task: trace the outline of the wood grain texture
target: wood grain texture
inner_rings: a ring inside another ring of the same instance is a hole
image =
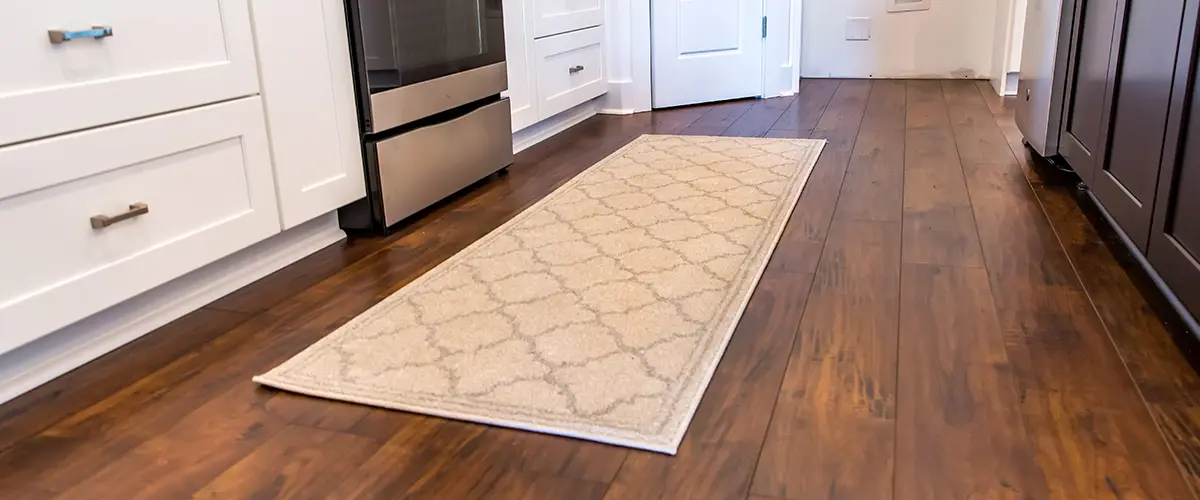
[[[756,494],[785,498],[891,498],[896,395],[897,318],[899,302],[900,224],[892,222],[837,221],[833,224],[811,291],[758,466],[752,491]]]
[[[903,81],[880,80],[873,83],[862,122],[847,169],[835,215],[837,219],[901,222],[904,178],[906,89]]]
[[[817,125],[840,85],[842,80],[832,79],[809,79],[802,81],[804,85],[800,92],[774,125],[770,133],[774,137],[807,137]]]
[[[1069,181],[1026,155],[1010,109],[981,82],[812,80],[793,98],[733,101],[626,116],[597,116],[519,154],[508,176],[492,178],[419,214],[387,238],[357,238],[319,252],[1,407],[0,413],[0,498],[229,498],[634,499],[985,498],[1192,498],[1200,480],[1200,381],[1171,339],[1181,333],[1140,290],[1144,285]],[[248,378],[288,358],[498,226],[641,133],[690,133],[824,138],[829,141],[675,457],[588,442],[312,398],[256,387]]]
[[[778,97],[756,100],[752,106],[725,130],[720,134],[724,136],[745,137],[761,137],[767,133],[796,100],[795,96],[790,97]]]
[[[908,81],[906,89],[907,109],[905,126],[904,187],[904,230],[903,253],[905,262],[980,267],[984,265],[971,205],[957,151],[946,105],[942,95],[940,83],[935,81]]]
[[[332,491],[342,479],[379,447],[381,443],[371,439],[344,433],[318,430],[299,426],[286,426],[195,494],[193,498],[267,498],[294,499],[323,497]]]
[[[813,132],[811,138],[823,139],[827,142],[808,180],[789,225],[789,231],[793,226],[808,240],[822,242],[827,234],[841,191],[846,172],[864,114],[871,87],[870,81],[850,80],[841,83]]]
[[[1194,493],[1200,492],[1200,441],[1196,437],[1200,424],[1200,379],[1173,339],[1179,339],[1184,348],[1195,348],[1194,340],[1156,290],[1117,235],[1102,218],[1089,199],[1075,188],[1075,179],[1035,159],[1024,146],[1008,99],[1002,99],[985,86],[979,86],[980,91],[1049,220],[1073,267],[1087,271],[1078,273],[1081,283],[1173,453]]]
[[[125,346],[122,350],[138,352],[138,356],[133,357],[113,352],[105,355],[47,383],[9,402],[0,407],[0,453],[20,441],[36,434],[58,421],[83,410],[93,402],[136,382],[146,374],[158,370],[189,353],[247,319],[248,315],[207,309],[195,311],[158,329],[155,335],[144,336]]]
[[[948,266],[905,264],[902,273],[897,408],[896,499],[967,498],[1046,498],[1047,487],[1034,459],[1033,449],[1018,409],[1016,393],[985,270]]]
[[[739,100],[727,101],[709,106],[706,113],[694,123],[678,133],[684,135],[700,135],[719,136],[742,116],[754,106],[756,99],[741,99]]]
[[[1177,468],[1166,465],[1175,462],[1106,331],[1049,221],[995,120],[977,86],[946,81],[943,87],[974,210],[990,283],[1020,395],[1027,430],[1034,435],[1038,462],[1046,477],[1052,498],[1185,498],[1191,495]],[[1144,467],[1145,463],[1162,463],[1162,468]],[[968,158],[980,160],[968,166]]]

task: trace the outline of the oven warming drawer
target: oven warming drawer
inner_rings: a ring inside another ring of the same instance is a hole
[[[496,102],[483,106],[457,118],[415,129],[376,143],[378,169],[385,225],[390,226],[489,175],[511,164],[513,159],[510,102],[506,97]]]

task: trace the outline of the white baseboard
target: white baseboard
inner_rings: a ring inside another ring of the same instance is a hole
[[[193,311],[219,298],[345,238],[345,233],[338,227],[337,212],[332,212],[300,225],[64,328],[0,356],[0,404],[26,392]]]
[[[610,114],[627,114],[648,111],[652,108],[650,91],[648,84],[636,82],[629,80],[609,80],[607,88],[607,94],[603,96],[600,108],[602,109],[601,113]],[[616,112],[609,113],[605,110],[611,110]]]
[[[1002,77],[993,77],[990,81],[992,89],[1000,96],[1012,96],[1017,95],[1019,83],[1019,71],[1013,71],[1004,74]]]
[[[1019,79],[1020,73],[1015,71],[1006,74],[1004,79],[1005,87],[1003,90],[1003,95],[1008,96],[1014,96],[1018,94]]]
[[[600,100],[605,96],[600,96],[568,109],[547,119],[520,130],[513,134],[513,151],[517,153],[567,129],[597,114]]]
[[[636,110],[631,108],[627,109],[606,108],[602,108],[597,111],[598,114],[615,115],[629,115],[633,114],[637,112]]]

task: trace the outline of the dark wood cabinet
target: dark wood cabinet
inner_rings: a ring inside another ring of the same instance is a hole
[[[1115,69],[1111,126],[1106,153],[1091,177],[1090,185],[1095,195],[1143,253],[1147,250],[1166,131],[1181,32],[1184,0],[1155,0],[1150,2],[1129,1],[1117,21],[1116,40],[1119,49]]]
[[[1182,16],[1184,20],[1176,67],[1176,77],[1170,102],[1170,114],[1167,122],[1162,167],[1157,180],[1157,194],[1147,254],[1147,259],[1186,309],[1191,311],[1193,316],[1200,316],[1200,87],[1197,83],[1197,74],[1200,70],[1197,36],[1197,5],[1200,1],[1191,0]]]
[[[1075,26],[1068,77],[1067,104],[1061,138],[1061,154],[1091,189],[1092,196],[1124,235],[1133,250],[1145,257],[1145,262],[1183,312],[1193,320],[1200,315],[1200,96],[1197,28],[1200,0],[1076,0],[1082,19]]]
[[[1093,178],[1097,163],[1101,162],[1106,141],[1114,76],[1113,46],[1117,41],[1114,27],[1127,0],[1076,0],[1079,22],[1075,22],[1071,59],[1067,76],[1069,84],[1061,136],[1060,152],[1064,158],[1087,183]]]

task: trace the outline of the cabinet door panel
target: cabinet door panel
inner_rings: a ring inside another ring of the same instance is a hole
[[[33,139],[254,94],[259,91],[247,0],[183,0],[154,2],[130,0],[0,1],[0,104],[0,145]],[[95,26],[111,28],[108,36],[53,42],[48,30],[65,31],[89,30]]]
[[[1092,189],[1106,209],[1143,252],[1147,249],[1154,200],[1158,181],[1176,63],[1176,50],[1179,44],[1184,0],[1158,0],[1154,2],[1131,2],[1127,7],[1121,40],[1120,62],[1113,94],[1112,131],[1107,153],[1091,182]]]
[[[1074,50],[1069,99],[1062,135],[1061,154],[1086,182],[1090,182],[1094,174],[1096,165],[1105,145],[1108,114],[1112,76],[1115,24],[1121,15],[1126,0],[1090,0],[1079,2],[1081,21],[1076,23],[1078,45]]]
[[[1182,250],[1186,252],[1195,259],[1200,253],[1200,160],[1194,159],[1189,163],[1184,165],[1177,174],[1179,178],[1176,187],[1173,214],[1188,214],[1182,217],[1173,217],[1170,226],[1167,231],[1179,244]]]
[[[535,37],[539,38],[591,27],[598,26],[604,22],[604,0],[534,0],[535,26]]]
[[[1159,205],[1161,213],[1157,214],[1148,254],[1148,259],[1160,275],[1194,316],[1200,316],[1200,216],[1200,141],[1198,108],[1194,104],[1190,114],[1190,130],[1185,137],[1185,143],[1180,162],[1175,167],[1173,175],[1164,176],[1172,184],[1164,187]]]
[[[1166,132],[1167,137],[1159,179],[1147,257],[1157,272],[1194,317],[1200,315],[1200,92],[1195,82],[1197,66],[1196,47],[1197,2],[1188,2],[1182,16],[1183,20],[1174,83]]]
[[[290,0],[253,0],[252,8],[266,116],[270,132],[275,175],[283,228],[287,229],[365,197],[366,189],[350,58],[344,4],[341,0],[298,2]],[[290,36],[297,32],[308,33],[303,37]]]
[[[532,49],[531,39],[530,12],[527,0],[503,0],[505,40],[508,75],[508,90],[503,94],[510,99],[512,111],[512,130],[516,132],[538,122],[536,79],[532,77],[531,53]]]

